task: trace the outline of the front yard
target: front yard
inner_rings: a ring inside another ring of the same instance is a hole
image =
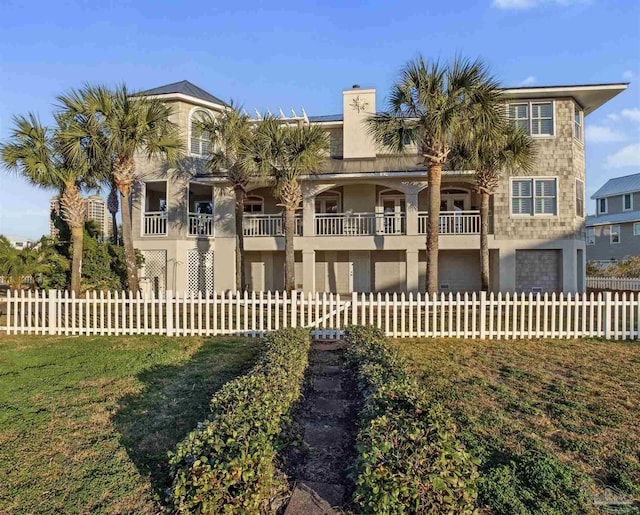
[[[640,498],[640,344],[591,340],[491,341],[468,341],[452,339],[428,340],[395,340],[395,343],[410,359],[412,366],[435,400],[443,402],[451,411],[457,423],[461,437],[470,452],[480,458],[481,501],[493,509],[486,511],[508,514],[531,513],[574,513],[585,510],[596,512],[592,504],[612,497],[620,499]]]
[[[2,336],[0,345],[0,513],[156,513],[161,510],[160,500],[169,484],[167,453],[208,414],[211,394],[223,384],[250,367],[260,342],[237,338],[95,337],[74,338],[23,336]]]

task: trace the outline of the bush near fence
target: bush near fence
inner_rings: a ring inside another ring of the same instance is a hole
[[[356,487],[353,500],[362,513],[395,513],[474,514],[477,495],[477,461],[473,459],[456,437],[456,428],[450,416],[440,407],[430,405],[426,396],[409,373],[405,362],[378,328],[352,326],[346,330],[349,360],[356,368],[363,401],[359,422],[354,473]]]
[[[279,438],[283,430],[290,423],[293,406],[300,397],[303,377],[307,365],[310,342],[309,332],[303,329],[283,329],[265,337],[265,349],[258,362],[249,373],[227,384],[212,397],[211,404],[211,415],[181,443],[170,457],[170,465],[173,482],[170,492],[170,500],[177,512],[192,513],[244,513],[255,514],[275,511],[277,500],[288,488],[286,478],[276,467],[276,457],[280,443]]]

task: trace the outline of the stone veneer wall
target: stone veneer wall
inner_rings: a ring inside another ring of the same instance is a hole
[[[502,181],[494,197],[494,232],[496,239],[516,240],[521,239],[544,239],[559,238],[584,239],[583,227],[584,219],[575,216],[575,178],[585,180],[584,148],[573,136],[574,112],[574,101],[570,99],[555,99],[555,137],[535,139],[537,154],[536,161],[531,176],[557,176],[558,198],[558,217],[511,217],[510,208],[510,182],[507,177]]]

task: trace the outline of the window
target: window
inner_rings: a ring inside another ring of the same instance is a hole
[[[585,214],[585,197],[584,182],[576,178],[575,184],[576,190],[575,194],[576,204],[576,216],[584,218]]]
[[[203,123],[211,121],[210,115],[204,111],[198,110],[191,115],[190,128],[190,154],[194,156],[205,157],[209,155],[211,150],[211,134],[209,131],[203,130]]]
[[[586,230],[586,245],[595,245],[595,228],[593,227],[588,227]]]
[[[263,207],[264,201],[262,197],[256,196],[249,196],[245,198],[244,207],[244,212],[247,213],[259,214],[263,212]]]
[[[599,214],[606,214],[607,212],[607,198],[599,198],[601,199],[597,199],[598,213]]]
[[[508,104],[508,115],[510,120],[515,126],[523,128],[526,132],[533,136],[554,136],[554,106],[553,102],[523,102],[523,103]]]
[[[574,138],[579,141],[583,141],[583,114],[580,108],[577,104],[574,104]]]
[[[635,222],[633,228],[633,232],[634,236],[640,236],[640,222]]]
[[[557,209],[557,194],[556,179],[517,179],[512,181],[512,215],[556,215]]]
[[[620,243],[620,225],[611,225],[610,228],[610,243],[612,244],[616,244]]]
[[[623,197],[623,211],[629,211],[633,209],[633,198],[632,194],[628,193],[630,194],[624,194]]]

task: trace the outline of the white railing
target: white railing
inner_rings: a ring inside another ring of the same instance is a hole
[[[405,234],[405,213],[345,213],[327,214],[315,213],[315,235],[320,236],[357,236]]]
[[[462,235],[469,234],[480,234],[480,216],[479,211],[444,211],[440,213],[439,230],[440,234],[458,234]],[[427,234],[428,216],[428,212],[418,212],[418,232],[421,234]]]
[[[607,290],[634,291],[640,291],[640,278],[625,278],[603,277],[587,277],[587,288]]]
[[[0,302],[0,310],[5,313],[3,330],[11,334],[85,335],[156,334],[172,336],[203,335],[234,335],[257,336],[282,327],[308,327],[316,338],[337,338],[349,324],[375,325],[392,337],[442,337],[503,339],[603,337],[610,339],[640,339],[640,294],[612,293],[562,295],[520,294],[436,294],[432,295],[378,294],[355,294],[344,296],[322,293],[309,294],[269,292],[237,293],[187,293],[174,295],[169,291],[159,298],[123,293],[87,293],[78,298],[67,293],[23,291],[7,291],[7,302]]]
[[[250,237],[257,236],[284,236],[284,214],[245,214],[243,218],[244,230],[244,236]],[[296,215],[295,220],[295,235],[302,235],[302,215]]]
[[[167,235],[167,219],[166,212],[161,211],[159,212],[144,212],[144,235]]]
[[[214,236],[214,216],[209,214],[188,213],[188,220],[189,236],[203,236],[210,237]]]

